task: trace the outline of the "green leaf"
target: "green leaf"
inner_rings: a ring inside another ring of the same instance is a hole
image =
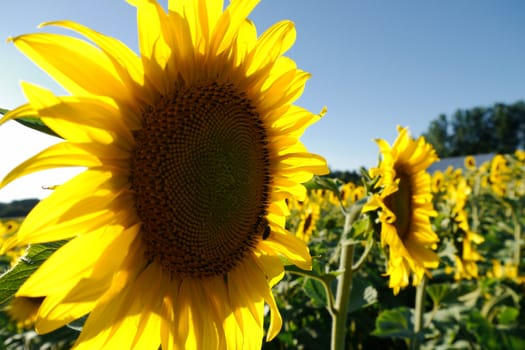
[[[19,118],[13,119],[16,121],[25,126],[43,133],[60,138],[61,137],[57,134],[46,125],[44,124],[40,118],[36,117],[22,117],[24,118]],[[9,110],[1,108],[0,109],[0,114],[5,115]]]
[[[327,304],[326,293],[325,289],[322,284],[318,281],[311,278],[306,278],[303,285],[304,290],[306,294],[310,297],[312,302],[314,306],[319,307],[325,307]]]
[[[378,293],[376,289],[372,286],[366,280],[354,277],[352,284],[352,288],[350,294],[350,299],[348,307],[348,312],[350,313],[375,303],[378,301]]]
[[[503,306],[497,316],[498,322],[500,324],[509,325],[515,323],[519,315],[519,311],[516,307]]]
[[[386,310],[380,313],[376,320],[376,327],[371,334],[382,338],[391,338],[412,339],[414,335],[413,329],[412,316],[413,311],[405,307],[400,307],[394,309]]]
[[[351,233],[351,237],[355,238],[360,236],[371,231],[371,229],[372,225],[370,221],[370,217],[367,215],[368,216],[363,216],[357,220],[352,224]]]
[[[466,328],[470,333],[474,334],[480,344],[484,344],[486,349],[497,349],[501,344],[498,336],[498,332],[491,326],[490,322],[483,317],[481,313],[477,311],[473,311],[468,317],[466,324]]]
[[[323,189],[328,190],[333,192],[340,197],[340,189],[344,184],[340,179],[315,176],[310,181],[303,184],[308,190],[317,189]]]
[[[63,245],[67,241],[59,241],[57,242],[38,244],[30,246],[26,254],[20,258],[19,262],[13,267],[0,276],[0,305],[3,305],[9,302],[19,288],[29,277],[32,273],[36,271],[47,258]]]
[[[432,300],[434,305],[437,306],[441,304],[444,299],[449,293],[449,287],[446,283],[442,283],[440,284],[433,284],[426,287],[426,292],[428,293]]]

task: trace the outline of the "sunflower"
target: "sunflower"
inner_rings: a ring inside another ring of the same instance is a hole
[[[13,219],[5,221],[0,221],[0,249],[6,257],[11,266],[15,265],[20,257],[25,254],[25,247],[12,247],[11,249],[7,249],[3,250],[2,247],[9,238],[13,236],[18,230],[20,226],[20,219],[16,220]]]
[[[444,175],[442,171],[437,170],[432,174],[431,179],[431,191],[434,195],[438,194],[446,189],[445,179]]]
[[[461,178],[458,182],[451,181],[448,187],[446,199],[450,201],[452,205],[451,215],[458,228],[455,239],[458,253],[454,258],[456,269],[454,279],[459,280],[465,278],[465,279],[478,278],[478,261],[484,260],[475,247],[485,241],[482,236],[472,231],[470,227],[468,215],[466,208],[467,202],[472,190],[468,184],[466,178]]]
[[[380,241],[383,247],[388,246],[388,260],[387,273],[390,277],[389,287],[393,288],[395,295],[402,288],[408,285],[411,273],[413,285],[419,284],[428,268],[436,268],[439,263],[438,256],[429,248],[438,242],[439,238],[432,230],[429,218],[436,215],[432,202],[431,185],[431,178],[426,170],[437,158],[435,151],[422,137],[417,140],[412,139],[407,128],[398,127],[399,136],[391,147],[385,140],[377,140],[382,157],[378,167],[370,169],[370,176],[379,178],[376,185],[377,193],[373,194],[367,204],[363,207],[363,211],[370,211],[379,210],[379,219],[381,223]]]
[[[510,181],[510,170],[509,165],[507,159],[502,154],[496,154],[490,163],[490,173],[489,177],[490,185],[492,189],[497,195],[501,196],[505,196],[507,190],[507,186]]]
[[[519,274],[519,266],[510,261],[505,261],[505,265],[502,265],[500,260],[494,259],[492,262],[492,268],[487,272],[487,276],[491,278],[500,279],[502,280],[507,279],[513,280],[519,284],[525,284],[525,276]]]
[[[89,315],[75,345],[77,349],[157,349],[160,343],[164,349],[260,349],[264,336],[263,317],[266,302],[271,313],[266,339],[276,337],[282,322],[270,288],[283,277],[283,258],[301,268],[311,269],[311,260],[306,244],[284,229],[287,196],[305,197],[306,190],[301,184],[315,175],[329,172],[324,158],[309,153],[299,139],[306,128],[321,117],[293,104],[302,93],[309,74],[297,68],[293,60],[283,55],[295,41],[294,25],[289,21],[278,22],[258,37],[253,23],[246,18],[258,2],[254,0],[234,0],[224,9],[222,0],[169,1],[167,12],[154,0],[130,0],[137,9],[140,57],[116,39],[68,20],[44,24],[68,28],[92,42],[61,34],[31,34],[11,38],[12,43],[69,91],[69,96],[57,96],[44,88],[23,82],[22,88],[29,102],[7,114],[1,121],[35,115],[64,139],[18,166],[6,176],[1,185],[34,171],[65,166],[83,166],[86,170],[63,184],[33,209],[7,247],[68,239],[21,287],[15,297],[44,298],[36,317],[35,330],[44,334],[84,316]]]
[[[454,256],[454,260],[456,268],[454,278],[456,280],[478,278],[478,262],[483,260],[483,258],[477,250],[475,246],[484,242],[484,238],[481,236],[469,230],[469,231],[464,232],[460,246],[460,253]]]
[[[469,155],[464,158],[464,165],[466,169],[472,171],[476,170],[476,160],[473,155]]]
[[[365,190],[363,185],[356,186],[353,182],[348,182],[341,187],[340,192],[340,197],[342,205],[348,207],[365,196]],[[333,201],[335,205],[339,205],[339,199]]]
[[[320,217],[321,209],[319,203],[312,201],[306,200],[307,205],[303,206],[303,210],[300,214],[300,220],[299,225],[296,231],[296,236],[300,238],[307,243],[309,242],[311,238],[313,233],[316,229],[316,225]]]

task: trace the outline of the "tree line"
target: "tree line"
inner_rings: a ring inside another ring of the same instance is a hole
[[[29,212],[39,201],[38,199],[26,199],[22,200],[16,200],[9,203],[0,203],[0,218],[8,218],[25,217]]]
[[[495,103],[492,107],[477,107],[470,109],[456,111],[453,115],[449,116],[442,114],[435,119],[431,121],[427,131],[423,135],[428,142],[433,145],[440,158],[481,154],[488,153],[511,153],[518,149],[525,149],[525,104],[522,100],[512,104]]]

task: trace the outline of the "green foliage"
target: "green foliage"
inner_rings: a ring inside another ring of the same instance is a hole
[[[4,273],[0,277],[0,306],[5,306],[11,299],[19,288],[27,279],[34,272],[38,269],[42,263],[46,261],[49,257],[53,253],[64,244],[64,240],[63,241],[55,242],[33,245],[29,247],[26,254],[22,256],[15,266]]]
[[[490,107],[478,107],[466,110],[457,110],[452,117],[441,115],[430,123],[428,130],[423,135],[428,142],[433,145],[437,153],[441,158],[489,153],[512,153],[515,149],[524,148],[525,144],[525,103],[520,101],[510,105],[497,103]]]
[[[14,217],[12,218],[21,217],[25,217],[30,211],[39,201],[38,199],[25,199],[23,200],[16,200],[9,203],[0,203],[0,218],[5,218]]]
[[[0,348],[8,350],[36,350],[40,349],[57,350],[70,349],[72,345],[78,336],[78,331],[68,327],[63,327],[47,334],[43,335],[39,335],[33,330],[20,325],[9,317],[6,311],[17,290],[53,253],[65,243],[65,241],[31,245],[18,260],[14,266],[10,267],[11,259],[4,259],[0,265],[0,271],[5,271],[0,277]]]
[[[400,307],[395,309],[385,310],[379,314],[376,320],[376,328],[371,334],[380,337],[407,339],[411,339],[414,335],[412,319],[413,319],[413,310],[406,307]]]
[[[525,290],[521,233],[525,224],[525,160],[520,160],[515,156],[506,156],[507,166],[492,177],[490,164],[480,165],[477,169],[459,173],[449,172],[445,175],[442,190],[434,194],[434,201],[438,216],[432,219],[433,227],[441,239],[438,250],[442,265],[431,272],[423,302],[422,329],[415,331],[415,288],[406,288],[394,296],[385,279],[385,255],[381,248],[375,245],[359,270],[355,273],[350,298],[349,315],[346,332],[346,348],[351,349],[370,348],[393,349],[525,349],[525,301],[523,297]],[[273,342],[265,345],[265,349],[304,349],[329,348],[330,306],[323,283],[315,279],[328,275],[327,271],[337,271],[341,240],[350,239],[356,246],[356,256],[360,256],[365,250],[372,231],[376,230],[377,217],[362,215],[354,223],[347,237],[343,237],[343,213],[351,211],[347,208],[343,211],[338,207],[342,185],[339,180],[314,179],[309,198],[320,202],[321,214],[309,244],[314,260],[313,277],[288,275],[283,284],[276,287],[276,298],[285,311],[283,315],[285,326],[280,336]],[[293,211],[287,228],[293,232],[297,229],[300,213]],[[504,270],[515,265],[502,264],[499,272],[493,261],[509,263],[518,259],[518,269]],[[496,192],[498,178],[505,179],[504,193]],[[458,273],[457,256],[465,259],[464,271]],[[332,292],[338,274],[332,274]],[[365,179],[365,185],[373,179]]]

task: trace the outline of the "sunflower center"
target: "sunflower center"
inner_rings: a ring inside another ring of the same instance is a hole
[[[236,266],[256,245],[268,229],[265,218],[269,201],[271,177],[267,133],[259,115],[249,99],[229,84],[202,83],[191,87],[180,88],[170,95],[165,96],[143,113],[143,128],[135,133],[136,149],[132,160],[131,182],[135,197],[135,205],[137,213],[142,222],[142,235],[146,248],[146,259],[158,261],[172,276],[201,278],[225,274]]]
[[[396,169],[396,172],[399,179],[398,191],[392,194],[385,199],[385,203],[390,210],[395,213],[396,217],[394,224],[401,240],[405,240],[410,232],[410,227],[412,211],[412,193],[411,188],[410,175]]]

